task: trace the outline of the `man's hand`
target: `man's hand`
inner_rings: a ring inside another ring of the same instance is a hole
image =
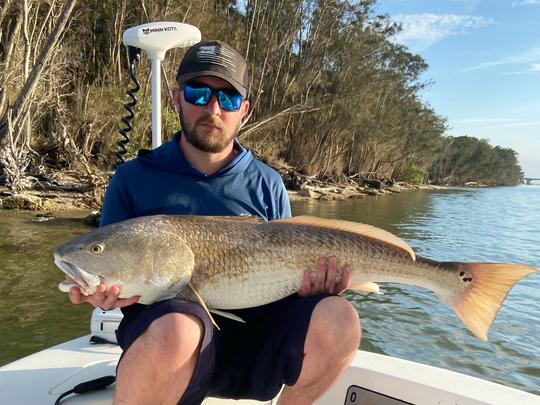
[[[106,284],[99,284],[95,293],[87,296],[81,293],[80,289],[77,287],[72,287],[69,292],[69,298],[73,304],[80,304],[84,302],[88,302],[95,307],[99,307],[105,310],[110,310],[114,308],[119,308],[134,304],[139,300],[140,296],[135,296],[128,298],[118,298],[120,291],[120,287],[116,285],[110,286],[108,293]]]
[[[311,282],[309,269],[304,270],[302,283],[298,293],[300,296],[305,297],[321,293],[326,293],[338,295],[349,287],[351,280],[351,268],[347,265],[342,268],[342,278],[340,282],[336,282],[336,274],[338,267],[337,262],[337,258],[333,257],[330,258],[320,257],[317,263],[317,275],[314,283]]]

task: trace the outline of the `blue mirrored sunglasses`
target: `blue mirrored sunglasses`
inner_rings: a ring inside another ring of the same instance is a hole
[[[205,84],[194,82],[189,82],[184,84],[183,89],[185,101],[191,104],[199,106],[206,106],[210,101],[213,95],[216,95],[218,103],[221,109],[227,111],[237,111],[240,109],[243,99],[240,93],[234,89],[215,89]]]

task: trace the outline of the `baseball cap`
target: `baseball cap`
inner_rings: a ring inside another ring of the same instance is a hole
[[[188,50],[181,62],[176,77],[178,84],[182,84],[196,77],[203,76],[215,76],[227,81],[244,97],[246,97],[249,82],[247,70],[247,65],[244,59],[236,50],[226,43],[219,41],[207,41],[197,43]]]

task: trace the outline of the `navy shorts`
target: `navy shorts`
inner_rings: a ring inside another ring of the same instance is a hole
[[[148,305],[136,304],[122,309],[124,317],[117,331],[118,341],[124,352],[147,328],[156,319],[166,314],[177,312],[196,316],[204,323],[204,331],[199,358],[189,385],[179,402],[183,405],[191,405],[200,404],[207,395],[224,398],[237,399],[253,399],[264,401],[274,398],[279,392],[283,384],[294,385],[300,375],[304,353],[304,344],[312,312],[319,302],[330,295],[324,294],[303,298],[295,294],[273,303],[259,307],[230,311],[243,319],[247,323],[243,323],[212,314],[220,330],[215,329],[206,313],[199,304],[178,300],[167,300]]]

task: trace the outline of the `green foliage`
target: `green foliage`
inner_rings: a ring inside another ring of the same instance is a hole
[[[424,184],[427,179],[429,174],[427,170],[414,164],[407,167],[400,175],[397,180],[406,182],[410,184]]]
[[[433,181],[440,183],[444,183],[458,185],[470,182],[475,182],[493,186],[516,185],[522,182],[523,174],[519,165],[516,152],[510,148],[492,147],[487,140],[466,136],[445,138],[444,153],[440,154],[431,166],[430,170]]]

